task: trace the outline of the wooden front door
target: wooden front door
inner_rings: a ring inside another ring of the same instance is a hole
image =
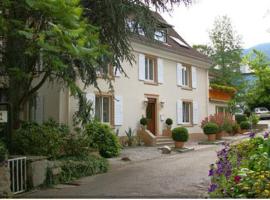
[[[146,109],[146,117],[148,120],[147,128],[152,134],[156,135],[156,99],[152,98],[148,98],[148,103]]]

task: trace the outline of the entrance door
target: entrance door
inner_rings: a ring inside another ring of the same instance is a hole
[[[156,99],[152,98],[148,98],[148,103],[146,109],[146,116],[148,120],[147,128],[152,134],[156,135]]]

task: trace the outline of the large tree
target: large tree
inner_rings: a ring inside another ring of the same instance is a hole
[[[210,70],[215,76],[213,82],[220,84],[234,86],[239,86],[241,77],[240,71],[241,57],[242,50],[241,45],[241,39],[239,35],[234,31],[230,18],[226,16],[216,17],[213,27],[209,33],[209,37],[211,42],[210,45],[196,45],[194,46],[197,50],[211,58],[213,62],[213,64]]]
[[[261,106],[266,107],[270,109],[270,96],[269,98],[270,90],[270,63],[266,56],[261,52],[254,50],[250,54],[244,57],[243,62],[249,66],[254,73],[255,77],[255,80],[253,85],[249,87],[247,93],[246,91],[245,100],[250,108],[253,109],[253,108]]]
[[[0,33],[2,44],[0,50],[0,54],[1,58],[0,63],[0,87],[5,87],[8,91],[9,102],[12,106],[13,118],[15,126],[19,124],[20,115],[19,114],[29,100],[42,86],[47,81],[61,82],[61,85],[69,88],[74,96],[82,92],[76,85],[76,80],[80,79],[86,86],[93,85],[97,87],[97,69],[102,68],[105,70],[109,62],[124,72],[120,64],[125,59],[131,62],[133,58],[131,52],[130,40],[131,33],[127,27],[125,20],[132,15],[136,21],[148,36],[152,32],[159,23],[152,17],[150,7],[160,10],[168,11],[175,5],[181,3],[190,4],[192,0],[112,0],[104,0],[102,1],[90,0],[2,0],[0,3]]]

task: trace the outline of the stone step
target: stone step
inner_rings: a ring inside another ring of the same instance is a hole
[[[156,145],[159,146],[163,146],[167,145],[168,146],[174,146],[174,141],[166,141],[164,142],[156,142]]]

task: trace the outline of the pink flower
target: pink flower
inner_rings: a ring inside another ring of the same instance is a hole
[[[240,182],[241,178],[240,176],[235,176],[234,178],[234,182],[237,184]]]

